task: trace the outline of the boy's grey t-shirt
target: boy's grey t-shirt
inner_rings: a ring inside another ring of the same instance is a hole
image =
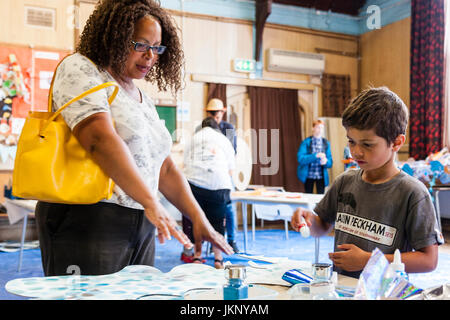
[[[443,237],[439,229],[433,204],[429,193],[423,183],[402,171],[390,181],[380,184],[371,184],[362,180],[363,170],[349,170],[340,175],[332,185],[323,198],[317,205],[314,210],[323,221],[334,225],[335,233],[334,252],[338,251],[337,246],[341,244],[353,244],[365,251],[372,252],[376,247],[386,254],[392,254],[398,248],[401,252],[417,250],[430,245],[443,243]],[[335,270],[342,274],[358,278],[361,272],[347,272],[336,267]]]

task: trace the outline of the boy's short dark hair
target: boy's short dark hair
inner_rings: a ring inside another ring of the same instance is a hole
[[[343,113],[342,118],[342,125],[346,128],[354,128],[360,130],[367,130],[374,129],[375,133],[386,140],[388,144],[392,143],[401,134],[405,134],[408,122],[408,109],[402,100],[393,92],[386,87],[379,87],[377,88],[369,88],[363,91],[353,99]]]

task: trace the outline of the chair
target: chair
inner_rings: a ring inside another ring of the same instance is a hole
[[[433,188],[434,202],[437,219],[440,230],[442,233],[441,218],[450,218],[450,185],[445,185],[447,186],[434,186]]]
[[[275,212],[271,214],[269,214],[268,218],[266,218],[262,215],[260,215],[256,214],[257,218],[260,219],[261,227],[262,229],[264,226],[264,220],[272,221],[279,220],[284,220],[285,229],[286,233],[286,239],[288,239],[288,228],[287,217],[283,217],[282,219],[278,218],[273,218],[281,215],[280,214],[279,212]],[[256,190],[262,188],[263,188],[268,191],[276,191],[285,192],[285,191],[284,187],[280,186],[273,186],[253,185],[249,185],[246,190]],[[255,228],[254,223],[255,215],[254,205],[252,205],[252,228],[253,240],[255,240]],[[261,210],[261,206],[259,210],[260,212]],[[262,210],[266,211],[265,209]]]
[[[290,221],[292,214],[295,209],[289,205],[279,204],[275,206],[273,205],[269,205],[253,204],[252,207],[252,230],[253,242],[255,239],[255,215],[258,219],[271,221],[282,220],[284,221],[286,240],[290,239],[289,238],[288,227],[288,221]]]
[[[30,213],[34,213],[37,201],[33,200],[25,200],[11,199],[5,198],[5,201],[4,205],[7,210],[8,218],[11,225],[23,219],[23,223],[21,239],[18,269],[17,271],[20,272],[21,270],[23,255],[23,251],[26,233],[27,224],[28,220],[28,216]]]

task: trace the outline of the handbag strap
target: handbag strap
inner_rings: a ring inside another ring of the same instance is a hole
[[[119,89],[119,85],[113,81],[109,81],[96,86],[92,88],[87,90],[78,96],[73,98],[57,110],[47,121],[40,130],[39,135],[42,136],[44,135],[42,134],[51,122],[67,107],[71,104],[81,99],[90,94],[106,88],[111,86],[115,86],[113,93],[108,99],[109,106],[111,105],[115,98],[117,94]],[[53,88],[55,78],[57,69],[64,59],[68,57],[67,56],[59,62],[57,66],[53,75],[49,91],[48,100],[48,112],[52,112]]]
[[[113,93],[108,99],[109,104],[111,104],[115,98],[118,92],[119,88],[117,83],[112,81],[111,82],[107,82],[96,86],[88,90],[76,97],[72,99],[65,104],[56,111],[46,122],[42,127],[39,134],[40,136],[44,136],[42,134],[51,122],[67,107],[74,102],[79,100],[92,93],[103,89],[108,87],[113,86],[115,87]]]

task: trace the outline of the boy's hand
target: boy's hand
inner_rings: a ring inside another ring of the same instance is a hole
[[[346,271],[358,271],[362,270],[365,266],[371,255],[371,253],[363,250],[353,244],[341,244],[336,247],[344,251],[329,253],[329,257],[332,261],[335,266],[340,268]]]
[[[301,208],[297,208],[293,214],[292,218],[291,219],[291,224],[294,230],[298,231],[301,224],[302,224],[302,220],[301,218],[303,217],[308,227],[311,227],[313,220],[313,214],[309,211],[305,209]]]

